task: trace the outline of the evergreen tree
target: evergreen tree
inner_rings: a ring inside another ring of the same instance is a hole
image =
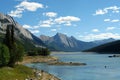
[[[24,49],[22,45],[20,44],[16,44],[16,48],[15,57],[15,62],[22,61],[24,54]]]
[[[7,46],[8,46],[10,53],[10,59],[8,65],[9,66],[14,67],[14,66],[16,62],[21,60],[22,59],[24,50],[23,49],[20,44],[19,46],[15,41],[14,34],[14,25],[8,25],[7,27],[5,40],[4,41]]]
[[[8,64],[9,60],[10,59],[9,50],[7,46],[3,44],[1,44],[0,47],[0,66],[6,66]]]
[[[6,44],[10,50],[11,46],[12,48],[11,43],[11,37],[10,28],[11,27],[7,26],[6,33],[4,41],[4,44]]]

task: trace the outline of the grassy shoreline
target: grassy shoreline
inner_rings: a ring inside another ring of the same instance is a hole
[[[4,67],[0,68],[0,80],[24,80],[28,77],[31,76],[29,77],[33,77],[33,73],[32,69],[22,65],[17,65],[13,68],[9,67]]]
[[[6,67],[4,67],[0,68],[0,80],[23,80],[28,79],[28,78],[33,80],[36,79],[34,72],[34,69],[24,66],[24,64],[28,63],[39,62],[49,62],[59,60],[55,57],[51,56],[45,56],[47,57],[43,56],[32,56],[34,57],[30,56],[26,56],[24,57],[22,62],[18,62],[18,66],[17,64],[14,68]],[[60,80],[60,79],[51,74],[44,71],[40,74],[42,74],[40,78],[40,79],[37,80]]]

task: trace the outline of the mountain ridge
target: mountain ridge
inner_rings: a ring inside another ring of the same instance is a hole
[[[120,40],[116,40],[118,41],[114,41],[109,43],[103,44],[99,46],[91,48],[92,49],[84,50],[84,52],[113,52],[117,53],[120,52]]]
[[[0,34],[4,35],[6,32],[6,28],[11,25],[12,25],[15,27],[15,31],[14,35],[15,33],[15,38],[21,42],[22,42],[22,44],[28,48],[32,47],[31,48],[32,50],[33,47],[37,47],[35,46],[40,47],[45,46],[45,44],[41,41],[43,40],[41,40],[29,31],[26,29],[25,29],[11,17],[12,16],[2,14],[1,12],[0,15]],[[27,42],[27,46],[26,44]]]
[[[67,35],[60,33],[56,33],[54,36],[50,37],[51,36],[40,35],[40,39],[50,48],[50,47],[54,48],[52,47],[57,48],[58,51],[80,51],[92,48],[100,45],[114,41],[116,40],[111,38],[110,39],[98,40],[96,41],[86,42],[79,40],[78,40],[73,36],[68,37]]]

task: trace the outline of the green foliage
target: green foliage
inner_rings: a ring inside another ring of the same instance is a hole
[[[11,27],[7,26],[6,33],[5,37],[4,42],[10,50],[11,46],[12,48],[11,37],[10,28]]]
[[[43,52],[42,55],[45,56],[49,55],[50,53],[50,52],[47,48],[43,48]]]
[[[120,51],[120,40],[116,40],[118,41],[115,41],[101,45],[90,49],[83,51],[86,52],[104,52],[102,53],[106,52],[113,53],[113,52],[115,53],[119,53]]]
[[[4,67],[0,68],[0,80],[26,80],[24,79],[28,78],[28,75],[30,77],[34,77],[34,74],[32,69],[22,65],[17,65],[13,68],[9,67]]]
[[[0,44],[0,66],[6,66],[8,63],[10,58],[9,51],[8,47],[3,44]]]
[[[22,61],[23,59],[24,53],[24,49],[22,45],[20,44],[15,44],[17,45],[16,52],[16,61]]]
[[[26,53],[30,56],[36,56],[37,55],[36,51],[29,51]]]
[[[10,59],[9,66],[13,66],[12,67],[14,66],[16,62],[21,61],[22,61],[24,54],[24,47],[23,49],[22,45],[14,43],[14,46],[11,50],[10,56],[11,54]]]
[[[27,54],[30,56],[38,56],[36,55],[46,56],[50,55],[50,51],[46,48],[35,48],[35,49],[28,52]]]
[[[9,49],[9,53],[10,57],[9,61],[8,66],[14,67],[15,63],[22,60],[23,55],[24,51],[23,47],[22,46],[22,45],[16,43],[16,41],[14,37],[14,25],[7,25],[6,35],[4,40],[4,44],[6,44],[6,45]]]

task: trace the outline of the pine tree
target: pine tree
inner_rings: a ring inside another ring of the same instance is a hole
[[[11,47],[11,36],[9,35],[11,35],[10,31],[10,27],[8,26],[7,25],[6,33],[4,41],[4,44],[6,44],[10,50]]]
[[[16,62],[21,60],[23,56],[24,48],[23,50],[22,46],[18,45],[15,40],[14,35],[14,25],[8,25],[7,27],[5,40],[4,41],[7,46],[8,46],[10,54],[10,59],[8,65],[9,66],[14,67],[14,66]]]
[[[3,66],[9,65],[8,64],[10,58],[9,51],[9,50],[7,46],[3,44],[0,44],[0,67]]]
[[[12,25],[7,25],[6,36],[5,40],[5,44],[8,46],[10,53],[10,59],[8,65],[10,66],[14,66],[15,62],[14,57],[15,57],[14,53],[16,52],[15,46],[14,33],[14,25],[10,24]]]

